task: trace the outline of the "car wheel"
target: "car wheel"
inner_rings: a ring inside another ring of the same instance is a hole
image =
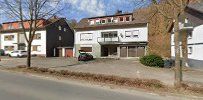
[[[11,57],[10,53],[8,56]]]

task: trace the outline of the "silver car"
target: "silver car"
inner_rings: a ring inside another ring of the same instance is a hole
[[[11,57],[26,57],[27,55],[27,51],[23,50],[15,50],[17,51],[13,51],[8,55]]]

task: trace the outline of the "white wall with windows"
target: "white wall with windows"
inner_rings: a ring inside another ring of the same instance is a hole
[[[19,47],[17,46],[18,40],[18,33],[11,33],[7,34],[1,34],[1,49],[4,49],[6,54],[10,53],[12,50],[15,50]]]
[[[75,44],[99,44],[98,42],[98,38],[102,38],[102,33],[115,32],[117,32],[117,35],[114,36],[117,36],[119,38],[119,42],[147,42],[148,40],[148,31],[147,26],[145,27],[132,28],[118,29],[111,29],[103,30],[87,31],[79,31],[75,33]]]
[[[32,54],[42,55],[46,55],[46,31],[36,31],[32,44],[31,51],[32,49]]]
[[[194,27],[194,30],[190,33],[188,33],[188,58],[190,59],[199,60],[203,60],[203,25],[198,25],[200,26]],[[174,49],[175,51],[174,44],[174,34],[172,34],[171,39],[172,48],[171,49],[171,55],[174,56],[175,56],[175,52]]]
[[[6,34],[1,34],[1,49],[4,49],[6,54],[7,54],[14,50],[18,50],[19,48],[18,44],[20,43],[24,43],[27,44],[27,43],[24,36],[24,35],[17,33],[4,33]],[[34,39],[32,43],[32,54],[46,55],[46,31],[36,31],[36,36],[35,34]],[[25,51],[27,48],[28,47],[25,47]],[[24,39],[22,39],[23,37]],[[27,34],[28,36],[28,33]]]

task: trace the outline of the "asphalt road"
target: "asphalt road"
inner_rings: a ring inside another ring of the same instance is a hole
[[[0,71],[0,100],[175,100],[175,98],[171,97],[167,97],[163,96],[153,95],[149,93],[139,92],[123,92],[121,88],[120,92],[118,88],[118,90],[108,89],[97,86],[91,86],[85,85],[81,83],[74,84],[74,82],[70,82],[66,81],[56,80],[45,78],[33,76],[29,74],[14,73],[2,71]]]

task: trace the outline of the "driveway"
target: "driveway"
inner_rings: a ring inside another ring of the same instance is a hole
[[[42,58],[34,57],[36,58],[32,58],[32,66],[37,67],[45,67],[54,69],[59,70],[67,70],[79,72],[84,72],[98,74],[112,75],[116,76],[132,78],[156,79],[159,80],[168,85],[173,85],[174,81],[174,72],[172,69],[160,68],[155,68],[143,66],[137,59],[122,59],[118,60],[114,59],[97,59],[93,61],[87,62],[78,62],[77,59],[73,58]],[[201,71],[197,71],[192,70],[188,71],[184,71],[183,74],[183,80],[187,82],[194,83],[203,84],[203,72]],[[4,57],[0,63],[0,66],[5,67],[14,67],[20,65],[25,65],[26,61],[26,58],[10,58]]]

